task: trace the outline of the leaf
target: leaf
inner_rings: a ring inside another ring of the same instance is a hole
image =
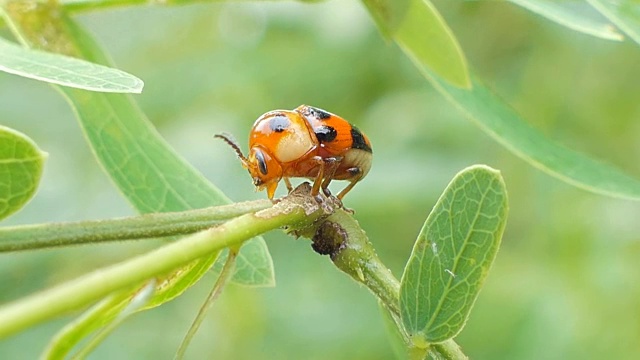
[[[99,159],[118,187],[141,213],[168,211],[177,211],[230,203],[229,199],[216,188],[195,169],[176,154],[161,137],[132,100],[128,96],[113,94],[92,94],[72,89],[64,89],[76,112],[86,135]],[[77,24],[67,18],[67,26],[72,32],[72,37],[78,41],[88,57],[101,61],[107,61],[92,40]],[[251,253],[270,258],[264,241],[260,238],[246,243],[237,259],[238,267],[246,267],[245,262],[254,262],[245,255]],[[271,285],[272,280],[263,279],[265,284],[255,283],[254,285]],[[272,269],[263,269],[265,274],[273,275]],[[205,273],[197,266],[193,266],[195,271]]]
[[[69,88],[61,88],[74,110],[84,133],[99,161],[123,194],[140,213],[179,211],[230,203],[229,199],[175,152],[158,133],[133,100],[127,95],[95,93]],[[36,10],[29,10],[29,13],[17,14],[18,18],[28,22],[26,18],[32,11],[43,21],[52,21],[51,26],[57,27],[58,36],[65,38],[74,48],[79,55],[97,63],[109,63],[108,58],[94,41],[81,27],[68,17],[60,15],[60,9],[46,4],[38,4]],[[255,243],[264,241],[260,239],[246,244],[238,257],[238,266],[243,266],[242,262],[250,260],[243,254],[255,247],[266,251],[266,245]],[[46,10],[53,11],[55,15],[49,14]],[[253,250],[254,254],[262,250]]]
[[[458,87],[467,88],[471,86],[466,60],[460,46],[451,30],[432,4],[427,0],[409,0],[408,9],[396,4],[394,0],[379,0],[375,1],[364,1],[369,11],[384,34],[390,34],[399,45],[418,67],[428,68],[437,73],[450,83]]]
[[[625,38],[619,33],[613,25],[604,19],[587,4],[583,1],[563,1],[559,2],[556,0],[507,0],[513,3],[570,29],[604,39],[617,41],[621,41]]]
[[[499,248],[506,221],[508,210],[506,188],[499,172],[486,166],[476,165],[459,172],[447,187],[429,215],[417,239],[401,280],[400,303],[402,321],[415,346],[423,347],[428,344],[442,342],[455,336],[462,330]]]
[[[40,358],[45,359],[64,359],[73,348],[77,344],[96,330],[104,326],[108,326],[126,307],[130,302],[136,292],[119,292],[104,299],[85,312],[79,317],[70,322],[55,335],[48,344]]]
[[[36,191],[41,178],[44,164],[47,154],[41,151],[33,141],[25,135],[15,130],[0,125],[0,219],[3,219],[16,212],[20,209],[32,198]]]
[[[460,110],[463,114],[476,123],[484,131],[509,150],[532,165],[565,182],[588,191],[614,197],[640,200],[640,182],[619,170],[613,167],[594,160],[583,154],[564,147],[556,143],[528,124],[507,104],[482,84],[479,80],[472,76],[473,90],[463,90],[450,85],[445,81],[427,69],[423,69],[423,73],[435,88]]]
[[[77,116],[83,131],[98,160],[123,194],[140,213],[185,210],[229,203],[227,198],[195,169],[181,158],[162,138],[130,97],[120,94],[93,93],[71,88],[60,88],[61,92],[67,97]],[[39,34],[30,27],[34,24],[46,23],[51,36],[66,43],[65,50],[78,56],[97,63],[109,64],[108,58],[89,35],[52,2],[42,3],[31,3],[26,8],[20,1],[15,7],[5,6],[12,29],[17,31],[32,44],[38,44]],[[158,285],[147,308],[157,306],[178,296],[203,276],[220,254],[214,253],[209,256],[158,279]],[[263,261],[270,258],[263,239],[255,238],[244,245],[237,259],[239,268],[248,268],[247,262],[255,266],[269,266],[258,271],[264,276],[249,278],[241,273],[241,282],[257,281],[251,285],[273,285],[273,272],[271,261]],[[99,318],[104,323],[111,322],[127,303],[118,303],[108,307],[98,308],[97,313],[89,316]],[[74,336],[75,342],[88,334],[85,328]],[[246,254],[256,257],[256,262]]]
[[[608,0],[587,0],[587,2],[612,22],[622,31],[625,33],[637,43],[640,44],[640,3],[636,0],[618,0],[614,1]]]
[[[33,79],[60,85],[93,91],[104,92],[129,93],[140,93],[144,85],[143,81],[136,77],[123,71],[67,56],[26,48],[0,38],[0,70],[13,74]]]

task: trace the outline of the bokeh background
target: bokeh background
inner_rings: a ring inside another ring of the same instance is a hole
[[[248,131],[257,116],[271,109],[290,109],[304,103],[324,108],[353,122],[371,138],[375,154],[372,172],[345,198],[385,262],[399,278],[414,241],[432,205],[453,175],[467,165],[484,163],[501,170],[509,190],[510,215],[501,250],[467,324],[457,340],[472,359],[636,359],[640,351],[640,203],[590,194],[547,176],[502,148],[454,109],[424,79],[394,44],[383,39],[359,1],[334,0],[317,4],[290,2],[204,4],[179,7],[147,6],[84,14],[78,16],[112,55],[119,67],[146,80],[145,92],[135,97],[169,143],[230,197],[238,201],[265,197],[265,193],[254,193],[251,181],[229,148],[211,136],[219,131],[233,132],[246,149]],[[640,179],[640,47],[632,42],[609,42],[567,30],[512,5],[495,2],[453,2],[441,0],[435,2],[455,32],[474,71],[537,128],[563,144],[620,167]],[[314,254],[307,239],[294,240],[277,231],[265,235],[275,263],[277,286],[273,288],[228,287],[207,318],[187,355],[193,359],[391,359],[393,355],[374,297],[332,266],[328,258]],[[0,73],[0,123],[30,135],[49,156],[39,192],[29,205],[1,225],[106,218],[134,214],[96,163],[66,103],[54,90],[42,83]],[[149,241],[0,255],[0,302],[6,302],[160,245],[160,241]],[[131,318],[91,355],[91,359],[170,359],[215,279],[209,276],[174,302]],[[73,316],[39,326],[0,342],[0,359],[36,359],[51,336]]]

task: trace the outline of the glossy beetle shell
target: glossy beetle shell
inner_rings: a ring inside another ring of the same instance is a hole
[[[369,172],[372,160],[371,143],[363,133],[344,119],[321,109],[301,104],[296,110],[277,110],[268,112],[259,117],[252,127],[249,138],[249,155],[245,158],[234,143],[224,136],[220,136],[234,147],[253,179],[254,184],[259,190],[266,189],[269,199],[273,198],[279,181],[284,179],[290,189],[289,177],[299,177],[315,179],[313,191],[315,196],[321,188],[328,195],[327,188],[331,180],[347,180],[351,182],[337,197],[341,199],[359,181]]]

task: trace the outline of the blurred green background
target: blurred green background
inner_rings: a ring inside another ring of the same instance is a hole
[[[212,139],[214,132],[233,132],[246,149],[248,131],[258,115],[276,108],[290,109],[304,103],[324,108],[353,122],[369,136],[374,148],[374,165],[369,175],[345,198],[384,261],[399,278],[415,238],[432,206],[452,176],[465,166],[481,162],[501,170],[509,191],[511,211],[501,250],[466,327],[456,340],[472,359],[636,359],[640,350],[640,204],[587,193],[547,176],[505,150],[463,117],[426,82],[395,45],[382,38],[360,2],[335,0],[317,4],[282,2],[137,7],[85,14],[78,17],[110,52],[120,68],[145,79],[145,93],[135,97],[166,139],[186,158],[235,201],[264,198],[265,193],[254,193],[250,178],[225,143]],[[563,144],[613,164],[640,179],[640,49],[636,43],[605,41],[567,30],[512,5],[493,2],[435,2],[455,32],[474,71],[537,128]],[[275,263],[277,287],[260,289],[229,286],[206,320],[187,355],[193,359],[389,359],[393,356],[374,297],[332,266],[328,258],[314,254],[307,239],[293,240],[278,231],[265,235]],[[2,225],[105,218],[134,214],[95,162],[65,101],[46,84],[0,73],[0,122],[32,137],[49,156],[39,192],[29,205]],[[4,303],[157,246],[160,242],[152,241],[0,255],[0,302]],[[131,318],[92,354],[92,359],[137,358],[171,359],[214,279],[208,277],[174,302]],[[0,342],[0,359],[36,358],[51,336],[74,316],[70,315]]]

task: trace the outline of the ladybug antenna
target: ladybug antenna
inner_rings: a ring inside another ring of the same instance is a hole
[[[214,135],[215,138],[219,138],[226,142],[229,146],[231,146],[243,163],[248,163],[248,159],[243,155],[242,151],[238,145],[236,141],[232,135],[227,133],[220,133],[222,134],[218,134]]]

